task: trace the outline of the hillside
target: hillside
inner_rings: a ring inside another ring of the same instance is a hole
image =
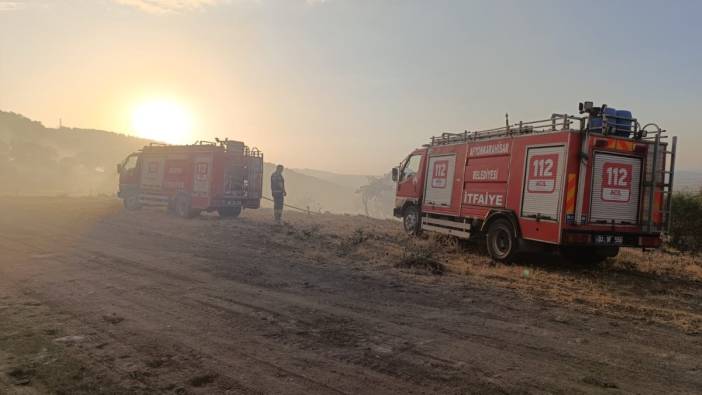
[[[341,174],[323,170],[311,169],[304,168],[306,169],[291,169],[296,172],[323,180],[332,182],[339,185],[355,190],[357,190],[362,186],[367,184],[369,180],[369,175],[361,175]]]
[[[339,213],[361,213],[362,210],[360,198],[355,189],[348,186],[342,185],[301,173],[297,170],[285,169],[284,176],[288,195],[286,199],[286,203],[302,208],[308,208],[312,211],[319,212],[323,212],[327,211]],[[271,163],[265,163],[264,168],[264,194],[271,197],[269,180],[271,173],[275,170],[275,165]],[[265,206],[271,205],[266,202]]]
[[[115,195],[119,181],[114,167],[129,154],[148,144],[149,140],[107,131],[75,128],[47,128],[42,124],[15,113],[0,111],[0,195],[67,195],[74,196],[97,195]],[[319,212],[360,213],[364,211],[360,195],[356,192],[362,180],[368,180],[363,176],[348,176],[313,170],[299,171],[287,169],[285,173],[289,204]],[[265,163],[264,192],[270,197],[269,177],[274,168],[273,164]],[[355,177],[355,182],[349,182],[349,177]],[[386,210],[375,210],[381,213]]]
[[[107,131],[72,128],[51,129],[18,114],[0,111],[0,194],[27,195],[53,195],[57,194],[78,195],[113,194],[117,186],[117,175],[114,168],[125,156],[149,143],[150,141]]]

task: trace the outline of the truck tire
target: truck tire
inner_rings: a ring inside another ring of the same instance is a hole
[[[136,193],[131,193],[123,198],[123,202],[124,206],[127,210],[138,210],[142,207],[139,201],[139,195]]]
[[[242,210],[241,207],[224,207],[218,209],[219,216],[225,218],[235,218],[239,216]]]
[[[492,259],[499,262],[511,262],[516,255],[518,248],[518,243],[512,223],[508,220],[503,218],[499,218],[490,223],[488,227],[487,237],[486,239],[488,252]]]
[[[184,195],[180,195],[176,197],[175,204],[175,214],[183,218],[192,218],[199,214],[199,211],[192,209],[191,204],[191,200],[189,196]]]
[[[415,205],[411,205],[406,207],[403,211],[403,227],[405,231],[408,235],[417,235],[421,232],[420,215],[419,208]]]

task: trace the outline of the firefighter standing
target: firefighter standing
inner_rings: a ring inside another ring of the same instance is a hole
[[[284,169],[282,165],[277,165],[276,170],[272,173],[271,178],[271,190],[274,202],[274,218],[277,224],[281,223],[282,214],[284,203],[284,198],[286,195],[284,179],[282,175]]]

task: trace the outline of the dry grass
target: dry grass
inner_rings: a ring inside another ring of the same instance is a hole
[[[702,281],[702,257],[672,250],[668,250],[645,252],[633,249],[624,249],[617,258],[613,262],[613,266],[625,270],[631,270],[654,275],[680,279]]]
[[[529,256],[511,265],[495,264],[487,255],[482,242],[462,242],[452,238],[434,235],[425,235],[419,238],[409,238],[401,232],[399,223],[391,220],[375,220],[359,216],[340,216],[328,215],[316,216],[292,215],[291,223],[297,247],[303,247],[307,255],[316,260],[329,262],[336,258],[388,268],[398,269],[409,275],[446,274],[466,277],[481,286],[506,288],[518,292],[524,297],[568,306],[582,311],[674,326],[690,333],[702,333],[702,261],[701,257],[667,251],[644,252],[633,249],[623,249],[619,256],[600,265],[584,266],[566,261],[555,255],[544,254]],[[305,238],[298,235],[307,235],[312,226],[314,237]],[[304,238],[304,247],[298,243]]]
[[[443,274],[446,270],[444,264],[438,261],[435,257],[439,247],[435,244],[426,245],[418,241],[410,240],[405,243],[401,258],[394,265],[399,268],[408,269],[421,273],[426,272],[433,274]]]
[[[495,285],[513,289],[528,297],[566,305],[590,312],[650,322],[662,323],[680,328],[689,333],[698,333],[702,331],[702,309],[698,302],[702,299],[702,265],[698,259],[688,256],[672,256],[661,252],[643,253],[637,250],[624,249],[621,256],[596,266],[579,266],[555,256],[536,256],[511,265],[493,265],[486,262],[486,257],[467,259],[455,258],[456,264],[450,266],[459,270],[463,266],[463,272],[470,276],[488,280]]]

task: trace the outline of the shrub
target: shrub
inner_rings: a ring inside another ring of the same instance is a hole
[[[420,271],[423,271],[438,275],[445,273],[445,268],[442,263],[435,259],[435,251],[433,247],[420,244],[411,241],[405,248],[399,262],[395,263],[395,267],[413,269]]]
[[[344,256],[350,254],[354,249],[362,244],[371,238],[372,234],[368,232],[361,228],[357,228],[354,232],[340,243],[338,247],[337,256]]]
[[[702,192],[695,193],[683,192],[673,194],[672,209],[672,221],[670,231],[670,244],[681,251],[685,251],[698,252],[702,251]]]

